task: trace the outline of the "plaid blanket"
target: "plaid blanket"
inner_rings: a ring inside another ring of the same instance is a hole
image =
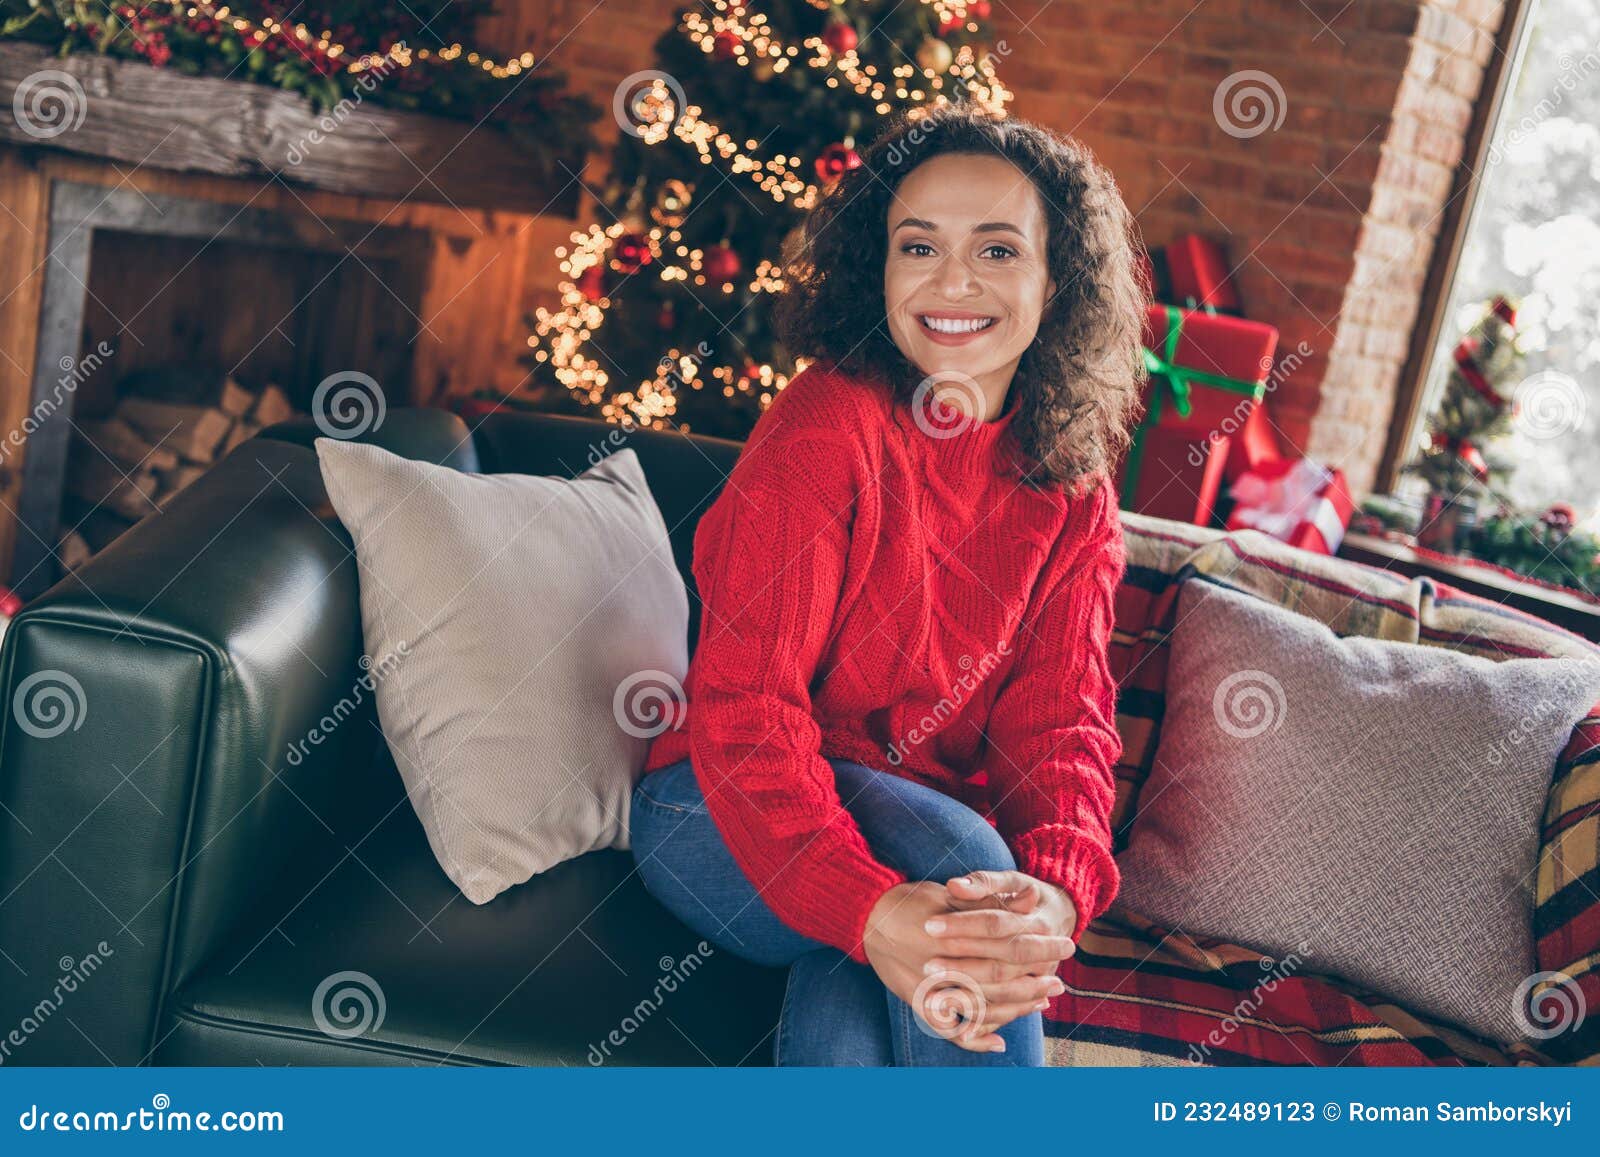
[[[1419,1065],[1600,1064],[1600,708],[1599,704],[1575,730],[1556,767],[1543,824],[1533,917],[1538,969],[1564,974],[1562,996],[1593,1012],[1552,1037],[1504,1047],[1418,1015],[1378,994],[1241,946],[1161,928],[1116,904],[1086,930],[1077,952],[1058,973],[1068,987],[1046,1012],[1048,1062],[1057,1065]],[[1111,661],[1119,683],[1118,724],[1124,743],[1113,822],[1117,850],[1122,851],[1160,736],[1169,636],[1175,623],[1178,584],[1198,572],[1320,620],[1336,633],[1448,647],[1496,660],[1517,657],[1600,657],[1600,647],[1536,618],[1425,577],[1413,579],[1289,547],[1258,532],[1201,528],[1123,512],[1129,569],[1118,595]]]

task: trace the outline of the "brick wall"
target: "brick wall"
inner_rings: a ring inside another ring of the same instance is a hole
[[[1013,112],[1083,138],[1115,173],[1149,243],[1194,231],[1224,240],[1248,314],[1279,326],[1284,350],[1308,350],[1295,368],[1276,379],[1269,409],[1287,447],[1342,466],[1359,492],[1370,487],[1382,448],[1428,262],[1504,2],[1497,0],[1130,0],[1110,5],[1071,0],[1000,0],[993,5],[1002,76],[1017,95]],[[522,47],[536,37],[583,88],[607,106],[618,79],[652,63],[651,44],[672,21],[673,0],[562,0],[549,6],[522,0],[487,30],[498,48]],[[1232,83],[1265,94],[1219,117],[1212,110],[1219,87]],[[530,301],[545,301],[555,262],[533,258],[528,279]],[[1275,126],[1255,133],[1262,114]],[[1271,79],[1239,78],[1247,70]]]

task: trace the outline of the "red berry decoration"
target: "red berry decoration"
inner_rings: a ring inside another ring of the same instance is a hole
[[[988,20],[991,14],[991,5],[989,0],[972,0],[967,6],[967,16],[977,20]]]
[[[741,38],[733,32],[725,30],[716,34],[713,40],[713,54],[716,58],[725,60],[733,57],[741,43]]]
[[[742,266],[736,251],[725,245],[714,245],[705,250],[702,265],[703,273],[709,283],[721,285],[732,281],[740,276]]]
[[[862,159],[855,149],[840,143],[835,143],[826,147],[816,161],[815,166],[819,179],[826,183],[830,183],[838,179],[844,172],[860,167]]]
[[[650,263],[653,256],[648,240],[644,235],[634,232],[621,234],[615,246],[615,258],[618,265],[624,272],[631,273]]]
[[[853,26],[842,21],[829,24],[823,34],[823,41],[833,54],[840,55],[855,49],[858,43],[858,36]]]
[[[587,301],[597,302],[605,296],[605,272],[602,266],[596,265],[588,268],[580,275],[577,281],[577,287]]]
[[[948,38],[962,27],[962,21],[952,16],[947,16],[938,24],[937,35],[941,38]]]

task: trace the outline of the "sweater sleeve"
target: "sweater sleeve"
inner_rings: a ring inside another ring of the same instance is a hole
[[[696,533],[694,567],[703,613],[688,719],[691,762],[715,824],[736,862],[769,907],[790,927],[867,964],[862,937],[871,908],[889,887],[907,881],[904,874],[878,861],[838,795],[832,767],[820,753],[821,731],[813,716],[810,688],[839,606],[858,488],[869,481],[858,429],[832,427],[794,412],[801,407],[775,405],[767,414]]]
[[[1111,904],[1121,880],[1112,855],[1110,816],[1115,797],[1115,767],[1123,748],[1115,721],[1116,685],[1107,660],[1117,591],[1126,566],[1116,489],[1105,482],[1075,501],[1017,636],[1017,654],[989,714],[986,766],[992,810],[998,830],[1012,849],[1021,871],[1065,889],[1079,913],[1073,940]]]

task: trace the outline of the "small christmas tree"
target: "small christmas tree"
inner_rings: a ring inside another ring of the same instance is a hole
[[[657,69],[639,73],[618,91],[614,107],[623,130],[614,153],[597,223],[560,250],[562,307],[529,318],[528,384],[506,404],[742,439],[803,362],[776,340],[771,308],[800,249],[800,222],[825,188],[852,167],[892,113],[955,101],[970,101],[1003,117],[1010,94],[997,79],[988,45],[989,0],[707,0],[684,10],[656,44]]]
[[[1493,453],[1493,444],[1509,433],[1516,406],[1501,386],[1518,378],[1525,353],[1516,344],[1515,305],[1503,296],[1497,296],[1484,307],[1483,314],[1456,345],[1443,396],[1428,421],[1429,440],[1417,459],[1403,467],[1403,473],[1420,475],[1431,491],[1448,503],[1477,503],[1512,471],[1509,462]]]

